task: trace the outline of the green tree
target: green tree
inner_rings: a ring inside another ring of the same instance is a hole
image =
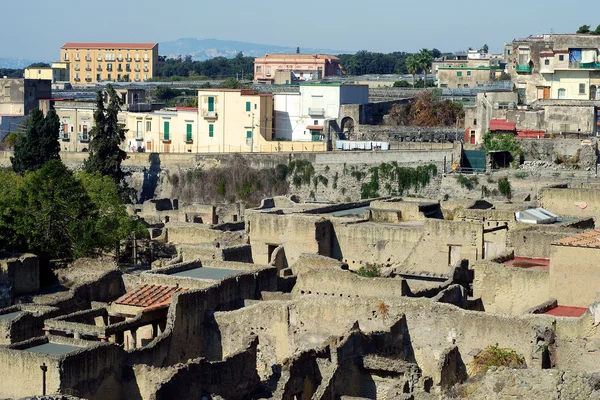
[[[406,59],[406,63],[405,63],[408,73],[412,75],[413,79],[413,88],[415,85],[415,76],[420,67],[419,62],[415,56],[411,55]]]
[[[232,77],[229,77],[219,85],[219,87],[224,88],[233,89],[237,89],[241,87],[241,86],[240,82],[236,79]]]
[[[507,177],[503,177],[498,180],[498,189],[499,193],[506,197],[509,201],[511,200],[512,196],[512,188],[510,182]]]
[[[26,175],[17,192],[14,206],[15,211],[13,228],[15,237],[14,241],[19,250],[33,252],[46,261],[57,258],[72,258],[76,251],[81,252],[77,245],[81,238],[87,236],[85,229],[89,222],[95,218],[95,211],[84,189],[62,162],[58,160],[52,160],[36,171]]]
[[[50,64],[42,62],[38,62],[36,63],[32,63],[32,64],[27,67],[29,68],[50,68],[51,66]]]
[[[600,35],[600,25],[598,25],[595,30],[594,33],[596,35]]]
[[[482,52],[487,54],[489,50],[489,48],[487,44],[484,44],[484,45],[481,50],[482,50]]]
[[[97,172],[104,176],[109,176],[118,186],[122,183],[125,175],[121,167],[121,163],[126,157],[126,152],[120,148],[121,143],[125,140],[125,130],[122,124],[118,123],[118,114],[120,110],[121,101],[112,85],[108,85],[106,89],[108,93],[108,107],[105,108],[102,93],[98,92],[97,96],[96,109],[94,113],[95,124],[90,133],[91,139],[89,150],[89,157],[84,163],[84,171],[91,173]]]
[[[576,33],[581,34],[586,34],[590,33],[590,25],[583,25],[579,27]]]
[[[59,133],[60,123],[58,116],[54,110],[50,110],[45,118],[43,114],[39,109],[35,109],[31,113],[27,120],[25,127],[25,133],[20,135],[15,144],[14,156],[10,158],[14,171],[21,174],[41,168],[47,161],[60,159]]]
[[[418,55],[417,57],[418,63],[424,74],[424,78],[425,86],[427,83],[427,74],[432,62],[433,58],[430,51],[427,49],[422,49]]]
[[[484,134],[483,139],[483,147],[486,153],[488,153],[491,151],[505,151],[510,152],[514,159],[519,159],[524,154],[519,142],[515,138],[514,134],[493,134],[489,131]]]

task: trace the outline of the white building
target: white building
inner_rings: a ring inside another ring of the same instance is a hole
[[[367,104],[369,94],[367,85],[321,84],[304,84],[291,89],[287,87],[285,92],[274,92],[274,104],[275,118],[273,138],[294,141],[323,141],[326,133],[326,120],[338,120],[341,106],[347,104]]]

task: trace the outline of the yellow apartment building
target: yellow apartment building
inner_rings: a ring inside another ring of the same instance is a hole
[[[154,77],[158,69],[159,60],[158,53],[158,43],[129,44],[125,43],[66,43],[61,49],[61,62],[68,63],[70,80],[72,84],[91,84],[99,82],[120,82],[124,81],[139,82],[146,81]]]

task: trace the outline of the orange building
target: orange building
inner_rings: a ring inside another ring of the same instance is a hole
[[[339,58],[331,55],[321,54],[268,54],[263,57],[255,58],[254,65],[254,81],[262,83],[274,83],[276,71],[290,71],[292,75],[292,80],[305,81],[341,75],[341,66]]]

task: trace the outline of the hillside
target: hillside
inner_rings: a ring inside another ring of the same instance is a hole
[[[242,52],[246,56],[259,57],[269,53],[296,53],[296,46],[289,47],[250,43],[237,41],[210,39],[183,38],[172,41],[159,43],[159,53],[168,57],[173,57],[191,55],[193,60],[202,61],[221,56],[229,58],[233,58],[237,53]],[[300,47],[301,53],[326,53],[333,54],[348,53],[344,51],[328,49],[306,48]]]

